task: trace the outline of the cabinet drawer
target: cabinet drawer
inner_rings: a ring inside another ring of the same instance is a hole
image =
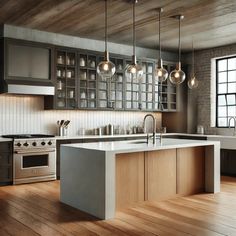
[[[13,149],[12,145],[13,146],[12,142],[0,142],[0,153],[5,152],[13,153],[12,152],[12,147]]]
[[[12,165],[12,153],[8,153],[0,152],[0,166],[3,166]]]
[[[11,182],[13,180],[12,171],[12,167],[0,167],[0,185],[1,185],[7,182]]]

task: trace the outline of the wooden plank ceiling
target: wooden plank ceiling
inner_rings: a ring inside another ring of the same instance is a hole
[[[160,7],[164,7],[162,26],[162,39],[164,49],[173,50],[177,50],[178,26],[178,21],[169,17],[180,13],[186,16],[182,24],[182,48],[186,51],[191,49],[192,36],[194,39],[196,48],[201,49],[236,43],[236,0],[140,0],[137,6],[137,45],[150,48],[154,48],[158,47],[157,43],[158,29],[156,8]],[[104,39],[104,0],[12,0],[0,0],[0,24],[8,24],[70,35],[102,40]],[[132,40],[132,7],[128,0],[108,0],[109,34],[109,40],[118,43],[131,44]]]

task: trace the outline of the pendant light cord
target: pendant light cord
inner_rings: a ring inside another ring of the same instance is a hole
[[[159,59],[161,59],[161,37],[160,33],[161,29],[161,9],[159,12]]]
[[[193,72],[192,73],[194,77],[195,67],[195,62],[194,59],[195,61],[194,55],[195,57],[194,52],[194,47],[193,38],[192,41],[192,64]]]
[[[181,16],[179,16],[179,43],[178,41],[179,47],[179,63],[181,60],[181,45],[180,41],[181,35]]]
[[[135,57],[136,53],[136,49],[135,51],[136,43],[136,36],[135,27],[136,29],[135,20],[135,8],[136,0],[134,0],[133,5],[133,54]]]
[[[107,32],[107,0],[105,0],[105,51],[107,51],[107,43],[108,39]]]

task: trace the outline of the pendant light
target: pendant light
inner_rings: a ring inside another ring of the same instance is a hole
[[[107,0],[105,0],[105,45],[104,60],[99,63],[97,67],[97,72],[99,76],[100,76],[102,80],[107,80],[112,78],[112,77],[115,73],[116,69],[114,64],[109,60],[109,54],[107,44],[108,40],[107,31]]]
[[[193,40],[192,42],[192,70],[190,79],[188,81],[188,85],[189,89],[193,89],[197,88],[199,83],[195,76],[195,69],[194,54],[194,49]]]
[[[163,12],[163,8],[159,8],[158,10],[159,16],[158,14],[159,18],[159,56],[154,73],[155,79],[156,82],[160,82],[160,83],[165,81],[168,77],[168,73],[166,69],[163,68],[163,63],[161,55],[161,13]]]
[[[137,80],[142,78],[143,72],[142,67],[137,63],[136,52],[136,34],[135,29],[136,31],[135,18],[135,6],[138,2],[138,0],[133,0],[133,51],[132,60],[131,64],[127,65],[125,72],[126,76],[126,78],[129,78],[130,80],[137,81]]]
[[[178,42],[179,54],[179,60],[177,64],[176,65],[176,69],[171,72],[169,78],[171,83],[177,85],[182,83],[183,82],[184,82],[186,76],[184,72],[181,69],[181,20],[185,18],[184,17],[183,15],[176,15],[178,16],[174,16],[174,18],[179,20],[179,38]]]

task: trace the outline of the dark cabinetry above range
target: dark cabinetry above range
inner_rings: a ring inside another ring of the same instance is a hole
[[[20,40],[3,38],[5,39],[1,39],[1,92],[4,92],[18,94],[32,94],[47,95],[45,94],[54,95],[54,82],[53,66],[54,58],[53,54],[54,52],[53,46],[46,44],[32,42]]]
[[[5,93],[22,94],[45,95],[45,109],[66,109],[107,110],[148,111],[177,111],[179,106],[179,97],[178,99],[179,87],[174,86],[168,80],[161,84],[154,81],[154,72],[156,60],[150,59],[139,59],[139,62],[142,66],[144,73],[142,79],[138,81],[132,81],[125,77],[125,68],[130,62],[131,58],[126,56],[113,54],[110,55],[110,59],[116,66],[116,73],[111,81],[102,81],[97,74],[96,69],[97,65],[103,58],[103,54],[100,52],[71,48],[63,47],[47,44],[7,38],[1,38],[1,67],[0,92]],[[174,63],[165,62],[165,67],[169,72],[175,67]]]

